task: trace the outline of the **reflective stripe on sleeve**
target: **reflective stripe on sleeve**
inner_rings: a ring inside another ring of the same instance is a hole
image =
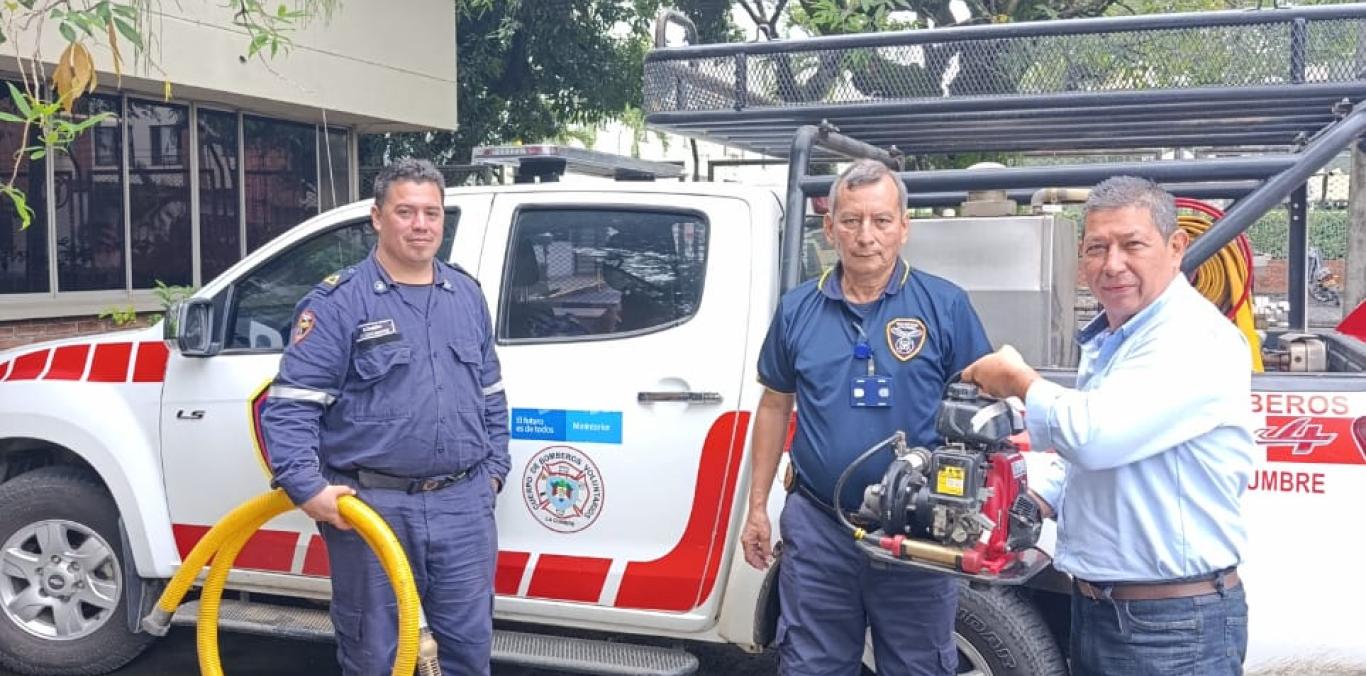
[[[503,381],[500,380],[494,384],[483,388],[482,392],[485,397],[491,396],[504,391],[505,387]]]
[[[326,392],[304,388],[287,386],[272,385],[268,392],[269,397],[275,398],[310,402],[319,404],[325,407],[335,402],[336,397]]]

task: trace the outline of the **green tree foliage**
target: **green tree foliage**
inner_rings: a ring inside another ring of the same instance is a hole
[[[1325,260],[1345,258],[1347,251],[1347,237],[1350,224],[1350,213],[1343,209],[1310,209],[1308,219],[1308,232],[1310,244],[1318,248]],[[1288,245],[1288,215],[1285,209],[1272,209],[1246,231],[1255,252],[1277,259],[1286,258]]]
[[[370,166],[403,156],[422,156],[440,164],[468,163],[473,146],[520,141],[533,142],[559,137],[567,130],[619,117],[630,106],[640,107],[643,61],[659,0],[466,0],[458,3],[458,89],[459,127],[458,131],[375,135],[361,139],[361,162]]]

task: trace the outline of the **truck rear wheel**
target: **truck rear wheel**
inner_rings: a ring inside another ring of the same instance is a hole
[[[959,652],[958,675],[963,676],[1067,676],[1066,665],[1047,623],[1039,612],[1016,588],[993,588],[975,589],[965,584],[961,587],[954,637]],[[868,635],[864,660],[868,672],[876,672],[873,656],[871,634]]]
[[[24,675],[102,675],[119,668],[141,653],[154,637],[129,631],[126,606],[130,602],[124,581],[125,568],[133,563],[121,560],[117,507],[107,492],[94,478],[76,468],[55,466],[36,469],[0,485],[0,665]]]
[[[965,584],[960,591],[955,637],[959,647],[959,673],[986,676],[1066,676],[1067,669],[1059,648],[1044,618],[1018,589],[997,587],[977,589]]]

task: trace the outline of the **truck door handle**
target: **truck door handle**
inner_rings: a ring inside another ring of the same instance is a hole
[[[665,391],[643,392],[637,394],[637,403],[656,403],[671,402],[705,404],[720,404],[723,400],[722,394],[715,392]]]

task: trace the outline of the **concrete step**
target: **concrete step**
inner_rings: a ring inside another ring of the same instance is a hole
[[[632,676],[686,676],[697,672],[698,658],[683,650],[608,641],[501,630],[494,630],[492,656],[493,662],[575,673]],[[333,641],[333,629],[327,610],[223,599],[219,612],[219,631],[264,635],[294,640]],[[199,609],[199,601],[192,601],[179,606],[171,622],[178,625],[195,625]]]

